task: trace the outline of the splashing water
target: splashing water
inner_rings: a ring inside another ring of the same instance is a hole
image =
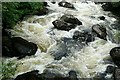
[[[73,52],[74,51],[72,55],[67,57],[62,57],[62,59],[60,60],[54,60],[54,57],[49,53],[51,49],[52,50],[56,51],[57,49],[57,45],[56,47],[57,41],[58,40],[59,40],[63,37],[72,38],[73,34],[75,30],[82,30],[91,28],[92,25],[97,24],[104,24],[108,26],[116,21],[116,19],[112,17],[109,17],[108,14],[110,12],[104,12],[102,9],[100,4],[96,4],[93,2],[85,2],[83,3],[78,0],[76,0],[73,4],[76,9],[77,10],[72,10],[67,8],[61,7],[58,6],[58,3],[53,4],[50,2],[48,2],[49,7],[47,8],[53,11],[52,12],[46,15],[42,16],[33,16],[24,21],[23,21],[15,26],[13,30],[11,30],[13,36],[18,36],[23,38],[38,45],[39,48],[35,55],[33,56],[28,57],[28,56],[18,61],[15,57],[14,60],[16,60],[16,63],[23,63],[19,65],[16,72],[16,76],[19,74],[33,70],[37,69],[38,70],[42,73],[44,69],[48,68],[52,68],[52,69],[57,71],[61,73],[66,75],[70,70],[74,70],[76,71],[79,78],[89,78],[94,77],[97,73],[101,73],[105,71],[106,67],[111,64],[111,65],[115,65],[111,62],[107,62],[108,59],[110,59],[110,57],[109,53],[112,48],[118,46],[117,44],[113,43],[108,40],[106,41],[99,38],[96,38],[95,41],[89,43],[81,49],[79,50],[77,50],[73,48]],[[52,22],[57,19],[61,17],[64,14],[69,14],[73,15],[80,20],[83,24],[82,26],[77,26],[76,28],[69,31],[63,31],[55,29],[52,28],[54,27],[52,23]],[[99,16],[105,16],[107,20],[103,21],[98,19]]]

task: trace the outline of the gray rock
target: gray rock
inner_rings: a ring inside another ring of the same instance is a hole
[[[95,40],[95,37],[90,33],[83,31],[84,32],[75,31],[73,35],[73,39],[76,40],[78,40],[80,42],[85,42],[86,43],[91,42]]]
[[[82,25],[82,22],[77,19],[77,18],[72,15],[64,14],[66,15],[64,15],[60,18],[61,20],[66,22],[69,23],[73,24]]]
[[[106,37],[107,35],[106,28],[101,25],[97,24],[95,25],[93,25],[92,28],[92,32],[96,34],[97,36],[98,37],[102,39],[107,40]]]
[[[74,5],[68,2],[59,2],[58,5],[62,7],[73,9],[75,9],[75,7],[73,6]]]
[[[80,43],[76,41],[71,38],[64,38],[60,39],[58,42],[57,40],[57,44],[51,48],[48,52],[49,53],[55,57],[55,60],[59,60],[63,57],[66,57],[78,51],[82,48],[83,48],[84,44],[81,43],[80,45]]]
[[[55,26],[54,27],[60,30],[63,30],[68,31],[76,27],[76,25],[65,22],[61,20],[56,20],[51,23]]]

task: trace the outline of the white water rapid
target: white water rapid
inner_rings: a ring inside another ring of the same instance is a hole
[[[15,26],[13,30],[9,30],[11,31],[13,36],[18,36],[23,38],[38,45],[38,49],[35,55],[31,56],[27,56],[24,58],[19,60],[18,61],[16,57],[7,59],[14,61],[19,64],[15,73],[15,76],[33,70],[39,70],[39,73],[42,73],[44,69],[49,68],[50,68],[57,72],[65,75],[71,70],[73,70],[77,72],[78,79],[79,78],[89,78],[93,77],[98,73],[103,73],[108,65],[114,65],[113,62],[106,61],[111,58],[109,54],[110,50],[113,48],[118,46],[118,44],[112,43],[112,42],[108,40],[106,41],[97,37],[96,36],[95,41],[87,43],[89,44],[85,46],[81,49],[79,50],[73,49],[75,48],[70,48],[70,49],[75,52],[70,56],[64,57],[63,56],[61,60],[54,60],[54,58],[51,54],[50,56],[50,51],[53,50],[55,51],[59,49],[56,45],[59,40],[63,37],[72,38],[74,31],[78,30],[80,31],[82,30],[91,28],[93,24],[104,24],[108,26],[111,24],[112,24],[117,20],[113,17],[109,17],[107,14],[111,12],[106,12],[102,10],[101,5],[102,4],[94,4],[96,3],[90,1],[86,2],[80,2],[79,0],[73,1],[75,2],[70,1],[74,6],[76,9],[77,10],[62,7],[58,6],[58,3],[53,4],[50,2],[48,2],[48,9],[52,10],[49,14],[41,16],[37,16],[35,15],[31,17],[30,17],[26,20],[21,22]],[[53,29],[54,27],[52,23],[55,20],[59,18],[65,14],[69,14],[73,15],[80,20],[83,24],[83,25],[78,26],[74,29],[72,29],[69,31],[57,30],[59,29]],[[104,21],[97,18],[100,16],[105,16],[106,19]],[[110,77],[109,75],[106,77]]]

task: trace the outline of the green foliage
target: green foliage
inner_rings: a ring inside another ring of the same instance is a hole
[[[118,2],[111,2],[112,7],[111,12],[115,15],[119,17],[120,17],[120,1]]]
[[[116,31],[115,36],[116,41],[119,43],[120,43],[120,31]]]
[[[119,7],[120,6],[120,2],[113,2],[111,3],[113,7]]]
[[[8,62],[5,61],[0,62],[3,64],[0,66],[1,71],[0,69],[0,74],[1,72],[0,76],[1,75],[3,79],[9,79],[10,77],[15,75],[16,67],[17,69],[18,64],[16,64],[16,63],[12,61],[6,61]]]
[[[31,15],[35,13],[35,12],[40,10],[43,9],[43,3],[39,2],[2,2],[2,24],[3,22],[2,26],[5,28],[13,28],[11,27],[15,26],[15,24],[19,21],[21,21],[24,16],[27,15]]]

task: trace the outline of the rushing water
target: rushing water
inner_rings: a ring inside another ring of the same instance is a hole
[[[57,44],[61,39],[62,37],[71,38],[72,38],[74,31],[77,30],[81,31],[82,30],[91,28],[92,25],[97,24],[104,24],[108,30],[109,25],[114,23],[117,20],[113,17],[109,17],[107,14],[111,12],[107,12],[103,11],[100,4],[96,4],[93,2],[83,2],[83,3],[77,0],[72,4],[75,6],[76,10],[74,10],[58,6],[58,3],[53,4],[49,2],[48,3],[49,7],[47,7],[51,10],[52,10],[49,14],[42,16],[35,16],[37,15],[28,18],[27,20],[21,22],[15,26],[13,30],[11,30],[13,36],[18,36],[23,38],[38,45],[38,50],[35,55],[28,57],[28,56],[22,59],[18,60],[15,58],[10,58],[17,63],[20,63],[16,71],[16,76],[19,74],[33,70],[39,70],[41,74],[42,73],[44,69],[48,68],[51,69],[56,72],[66,75],[71,70],[72,70],[76,71],[79,78],[89,78],[93,77],[98,73],[103,73],[108,65],[114,65],[113,62],[109,62],[108,59],[110,59],[110,57],[109,53],[112,48],[118,46],[118,45],[108,40],[106,41],[102,39],[96,37],[95,41],[89,43],[82,48],[81,49],[72,47],[67,47],[71,49],[71,53],[70,55],[66,57],[62,57],[62,59],[60,60],[54,60],[54,58],[51,54],[52,51],[55,52],[59,49],[65,51],[62,49],[60,49],[59,45],[63,43]],[[56,29],[53,29],[54,26],[53,26],[52,22],[57,19],[61,17],[64,14],[71,14],[73,15],[80,20],[83,24],[82,26],[77,26],[76,28],[69,31],[64,31]],[[104,20],[99,20],[98,16],[104,16],[107,18],[103,21]],[[73,44],[77,46],[78,45],[73,43]]]

